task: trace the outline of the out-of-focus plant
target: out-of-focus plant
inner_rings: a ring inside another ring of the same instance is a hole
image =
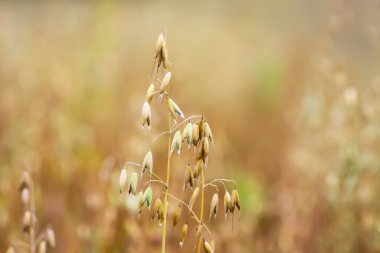
[[[24,206],[24,210],[22,222],[23,226],[22,229],[23,233],[29,236],[29,241],[15,241],[11,243],[12,245],[7,249],[6,253],[16,253],[16,248],[20,247],[25,249],[32,253],[46,253],[48,248],[55,248],[56,244],[55,234],[51,226],[47,226],[42,232],[38,233],[37,227],[38,223],[36,212],[35,203],[34,186],[32,178],[29,172],[25,171],[22,176],[21,183],[19,189],[22,201]]]
[[[152,117],[151,106],[154,96],[158,94],[158,101],[166,100],[166,106],[168,117],[168,129],[154,138],[152,144],[162,136],[168,135],[166,178],[165,181],[153,171],[153,152],[148,150],[141,164],[127,161],[125,166],[121,171],[119,181],[121,194],[127,189],[128,194],[138,195],[140,213],[147,208],[152,214],[152,220],[157,218],[162,228],[162,252],[164,253],[166,247],[167,223],[169,204],[169,198],[179,203],[173,216],[173,226],[178,225],[180,216],[185,214],[181,208],[185,207],[188,211],[188,216],[196,220],[197,224],[195,235],[195,247],[199,253],[202,248],[207,252],[215,252],[214,241],[210,230],[205,223],[205,188],[216,189],[211,201],[209,219],[216,216],[219,209],[219,186],[224,192],[224,213],[233,215],[236,210],[240,210],[240,201],[235,181],[226,179],[216,179],[206,183],[204,174],[208,167],[210,146],[214,141],[210,126],[204,115],[191,115],[177,124],[177,117],[185,118],[184,114],[180,108],[169,95],[168,89],[172,74],[170,70],[171,64],[168,59],[168,53],[166,41],[166,37],[161,33],[158,38],[156,45],[154,69],[153,68],[154,81],[149,85],[146,95],[146,99],[142,108],[142,129],[146,126],[150,129]],[[191,190],[190,199],[176,197],[170,190],[171,164],[171,158],[175,150],[179,156],[184,142],[188,147],[189,153],[192,146],[196,155],[189,160],[184,172],[183,191]],[[140,190],[138,190],[138,174],[135,170],[128,175],[127,165],[133,165],[141,169],[141,180],[146,174],[148,178],[146,183],[140,185]],[[182,248],[188,233],[188,222],[186,221],[182,226],[180,244]],[[164,187],[164,191],[158,193],[154,202],[154,194],[151,187],[151,183],[157,183]],[[193,208],[198,199],[200,194],[200,213],[196,214]],[[156,78],[161,67],[165,70],[161,81]],[[232,183],[234,187],[231,193],[227,190],[226,183]],[[162,82],[159,89],[155,89],[158,82]]]

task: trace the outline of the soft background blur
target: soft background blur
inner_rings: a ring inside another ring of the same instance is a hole
[[[117,179],[124,160],[141,162],[152,138],[165,129],[166,116],[163,105],[153,102],[153,124],[151,134],[140,130],[140,112],[153,65],[154,47],[158,33],[167,29],[169,58],[173,64],[173,78],[170,92],[186,115],[205,113],[211,125],[215,141],[206,178],[231,178],[238,182],[243,209],[240,218],[235,218],[233,232],[230,218],[225,222],[222,213],[209,225],[215,234],[218,252],[380,252],[380,48],[380,1],[212,1],[108,1],[90,2],[18,1],[0,2],[0,251],[4,251],[11,241],[26,238],[21,234],[22,206],[17,189],[23,169],[29,167],[35,179],[38,215],[40,228],[51,223],[56,232],[58,246],[54,252],[159,252],[161,229],[155,222],[151,224],[146,213],[139,218],[124,207],[124,201],[119,197]],[[166,138],[154,144],[155,171],[164,176]],[[180,194],[186,160],[175,157],[173,163],[173,180],[178,186],[173,191]],[[170,225],[168,252],[178,252],[180,226],[173,230]],[[194,227],[191,227],[184,252],[191,252]]]

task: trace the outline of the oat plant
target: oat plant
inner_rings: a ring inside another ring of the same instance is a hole
[[[168,227],[168,218],[169,200],[174,201],[176,209],[172,217],[174,227],[178,224],[181,216],[184,215],[186,221],[182,226],[179,246],[182,247],[190,229],[188,225],[188,217],[196,220],[194,249],[198,252],[204,251],[208,253],[216,251],[212,234],[206,223],[205,212],[205,201],[210,201],[209,221],[218,214],[219,206],[219,193],[224,191],[224,202],[223,213],[233,215],[236,210],[240,211],[240,201],[235,181],[224,179],[215,179],[205,183],[205,173],[209,170],[208,166],[210,146],[215,143],[209,123],[204,115],[193,115],[186,118],[184,113],[169,94],[169,86],[171,82],[171,64],[168,59],[167,41],[165,36],[161,33],[157,40],[154,59],[153,80],[147,90],[141,113],[142,127],[150,129],[152,118],[151,108],[154,96],[158,97],[158,104],[167,108],[167,130],[152,139],[151,146],[159,137],[167,136],[167,159],[165,180],[155,173],[153,164],[154,158],[151,147],[147,147],[147,152],[141,164],[127,160],[120,174],[119,181],[121,194],[131,194],[138,197],[139,205],[139,213],[145,210],[151,213],[152,220],[157,219],[162,227],[162,253],[166,250],[166,238]],[[189,197],[176,197],[171,191],[171,157],[176,151],[180,156],[183,145],[187,145],[187,151],[192,158],[183,166],[183,190],[189,192]],[[158,183],[164,190],[153,193],[151,183]],[[205,189],[215,192],[211,200],[205,200]],[[141,174],[132,169],[126,168],[131,166],[141,170]],[[230,194],[228,190],[227,183],[234,187]],[[199,205],[199,213],[194,208],[195,204]],[[141,178],[146,177],[146,181],[143,185]],[[158,78],[161,72],[163,77]]]
[[[14,253],[19,251],[19,249],[23,249],[21,252],[29,251],[31,253],[46,253],[49,248],[55,248],[56,243],[54,230],[49,225],[45,228],[38,234],[38,220],[37,220],[35,204],[34,186],[32,178],[29,172],[25,171],[22,175],[21,183],[19,187],[20,196],[23,204],[24,212],[23,210],[22,227],[22,232],[29,239],[23,240],[18,240],[12,242],[10,247],[7,249],[6,253]]]

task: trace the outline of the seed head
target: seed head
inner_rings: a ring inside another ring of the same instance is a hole
[[[181,239],[179,245],[181,249],[183,245],[187,235],[188,230],[188,226],[187,223],[185,223],[182,228],[181,233]]]
[[[21,197],[22,201],[25,206],[28,206],[30,201],[30,195],[29,188],[24,188],[21,192]]]
[[[207,253],[213,253],[214,251],[214,249],[211,244],[206,241],[203,239],[204,252],[205,251]]]
[[[198,188],[200,187],[196,187],[191,196],[189,203],[189,208],[192,209],[193,205],[195,202],[199,194],[200,189]]]
[[[182,139],[183,137],[182,141],[185,141],[186,140],[188,144],[188,147],[189,149],[192,142],[192,124],[189,120],[189,122],[184,129],[182,135]]]
[[[188,184],[191,188],[193,188],[195,182],[194,175],[192,169],[189,165],[187,165],[185,175],[185,181],[184,190],[186,190]]]
[[[180,153],[181,148],[182,140],[181,134],[179,130],[177,130],[172,140],[171,149],[171,153],[175,150],[173,149],[177,149],[179,155]]]
[[[240,211],[240,198],[237,190],[235,186],[231,194],[231,206],[233,206],[233,211],[235,207]]]
[[[39,243],[38,248],[38,253],[46,253],[47,248],[47,244],[45,240],[43,240]]]
[[[46,238],[50,247],[55,248],[56,244],[55,234],[52,228],[49,227],[46,231]]]
[[[202,116],[202,117],[199,123],[199,131],[200,139],[203,139],[204,138],[205,130],[205,123],[204,125],[205,121],[203,115]]]
[[[163,96],[167,89],[169,85],[171,78],[171,74],[172,76],[171,72],[166,72],[163,79],[161,83],[160,92],[159,101],[161,101]]]
[[[148,129],[150,129],[151,121],[151,111],[149,103],[146,100],[143,105],[141,114],[142,124],[142,129],[145,125],[145,123],[148,127]]]
[[[175,211],[173,218],[173,226],[174,228],[177,224],[181,214],[181,204],[179,204]]]
[[[136,195],[137,186],[138,176],[136,172],[133,172],[130,177],[129,180],[128,193],[131,194]]]
[[[149,171],[147,172],[151,175],[153,167],[153,159],[152,152],[150,151],[148,151],[145,156],[142,164],[142,175],[146,172],[144,171]]]
[[[193,124],[192,127],[192,140],[194,147],[196,147],[200,137],[199,134],[199,126],[197,124]]]
[[[27,211],[24,212],[23,221],[23,232],[25,233],[29,233],[31,225],[32,225],[32,216],[31,212],[27,210]]]
[[[163,206],[161,200],[162,199],[157,198],[153,206],[153,215],[151,219],[152,221],[157,215],[157,217],[160,221],[160,213],[162,210]],[[161,221],[160,222],[161,224]]]
[[[212,144],[213,142],[213,137],[211,129],[208,123],[206,121],[204,124],[204,132],[206,139],[207,137]]]
[[[197,225],[196,229],[195,238],[196,238],[195,243],[196,241],[195,247],[197,244],[197,243],[200,239],[202,235],[203,229],[203,224],[201,223]]]
[[[140,190],[138,195],[139,203],[139,214],[141,213],[145,206],[146,201],[145,200],[144,193],[141,191]]]
[[[28,171],[24,171],[22,175],[21,181],[19,189],[21,191],[26,188],[30,189],[29,188],[31,183],[31,177],[29,172]]]
[[[153,98],[154,90],[155,88],[154,83],[151,83],[146,93],[146,101],[150,104]]]
[[[144,199],[146,203],[148,208],[150,209],[152,201],[152,188],[149,186],[148,186],[144,193]]]
[[[231,212],[231,209],[230,209],[232,201],[231,200],[231,196],[228,191],[225,191],[224,200],[224,205],[225,217],[230,210]]]
[[[184,114],[180,109],[178,106],[172,99],[168,98],[167,101],[168,107],[173,119],[177,119],[176,118],[177,115],[181,117],[182,118],[184,118]]]
[[[194,176],[195,180],[199,180],[198,179],[200,175],[204,169],[204,163],[202,159],[200,159],[200,161],[199,159],[195,165],[194,170]]]
[[[124,167],[121,172],[119,178],[119,182],[120,192],[121,194],[123,190],[126,185],[127,179],[127,171]]]
[[[209,220],[210,218],[210,221],[213,214],[215,219],[217,214],[218,208],[219,197],[217,193],[215,193],[212,198],[210,207],[210,211]]]

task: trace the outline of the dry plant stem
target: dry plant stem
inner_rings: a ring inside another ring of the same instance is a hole
[[[201,199],[200,216],[200,223],[202,224],[204,208],[204,170],[202,170],[201,173]],[[200,253],[201,251],[201,246],[202,238],[199,238],[197,244],[197,253]]]
[[[32,215],[32,221],[31,223],[29,236],[30,238],[30,251],[31,253],[35,253],[36,251],[36,240],[35,236],[36,230],[36,224],[35,205],[35,200],[34,187],[33,180],[30,180],[30,186],[31,198],[29,204],[30,211]]]
[[[168,137],[168,142],[167,157],[167,161],[166,180],[166,185],[164,201],[164,209],[162,235],[162,253],[165,253],[166,241],[166,232],[167,222],[168,202],[169,187],[170,177],[170,172],[171,152],[171,130],[169,130]],[[168,114],[168,129],[171,129],[171,115],[169,111]]]

